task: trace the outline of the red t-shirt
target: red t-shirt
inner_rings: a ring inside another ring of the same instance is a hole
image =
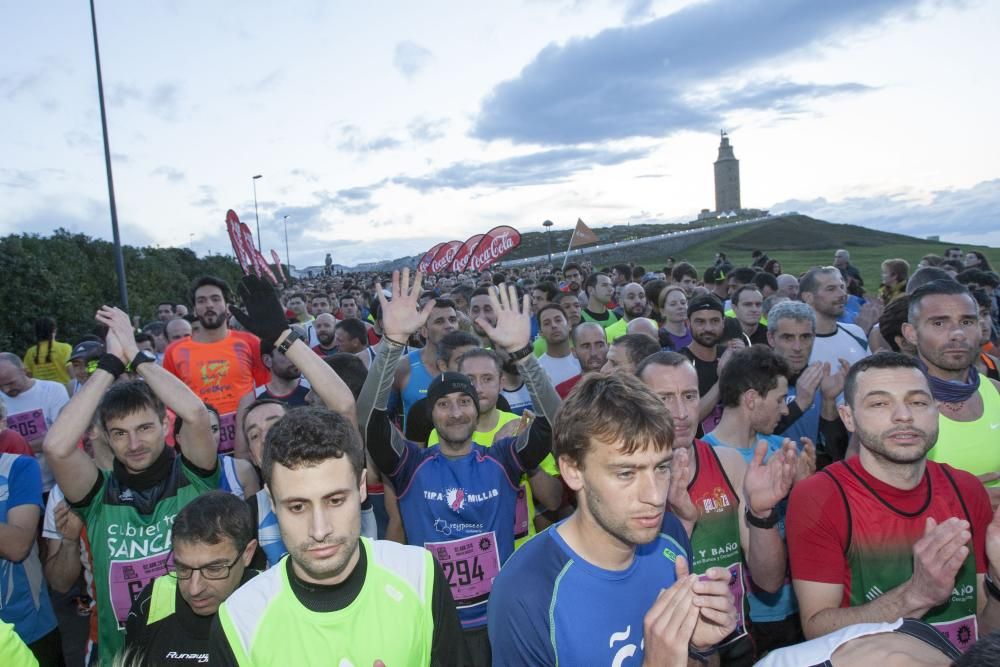
[[[261,360],[259,339],[251,334],[240,331],[230,331],[225,339],[212,343],[197,342],[190,338],[183,339],[170,344],[164,354],[163,367],[178,377],[205,402],[211,404],[223,415],[235,412],[242,397],[270,380],[270,373]]]
[[[558,384],[555,388],[559,396],[563,399],[565,399],[571,391],[582,378],[582,374],[578,374]]]
[[[34,457],[34,453],[24,438],[17,432],[11,429],[7,428],[0,432],[0,454],[8,453],[9,454],[24,455]]]
[[[993,517],[988,495],[980,481],[969,473],[929,461],[927,471],[917,487],[908,491],[900,490],[877,479],[864,469],[858,456],[837,463],[795,485],[791,494],[786,521],[786,536],[792,579],[845,585],[845,598],[851,585],[851,571],[846,553],[850,547],[875,553],[892,547],[912,549],[912,545],[923,535],[925,520],[930,515],[940,522],[952,516],[963,519],[962,502],[968,512],[973,534],[971,550],[975,557],[976,573],[984,573],[988,564],[985,551],[986,530]],[[910,521],[912,525],[907,545],[890,545],[868,526],[876,525],[881,521]],[[826,470],[841,480],[850,476],[862,483],[852,488],[868,487],[879,496],[874,505],[867,504],[872,498],[870,491],[859,494],[851,491],[852,485],[842,484],[852,510],[851,533],[848,532],[848,514],[841,491]],[[954,489],[942,473],[949,472],[959,492],[961,503],[956,502]],[[879,517],[861,516],[867,507],[878,507]],[[946,504],[942,500],[951,501],[950,505],[959,511],[943,511]],[[899,511],[913,516],[903,516],[886,507],[887,502]],[[928,496],[932,477],[934,482]]]

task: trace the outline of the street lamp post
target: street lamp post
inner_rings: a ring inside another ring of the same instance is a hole
[[[290,273],[289,245],[288,243],[287,224],[287,219],[291,216],[287,215],[283,216],[284,227],[284,231],[286,251],[286,267]]]
[[[552,262],[552,251],[551,228],[554,223],[550,220],[544,220],[543,225],[546,229],[546,234],[548,249],[548,263],[551,264]]]
[[[261,178],[263,176],[258,174],[252,177],[256,223],[258,252],[261,252],[261,239],[258,210],[256,188],[256,180]]]
[[[129,312],[128,294],[122,246],[118,223],[113,178],[107,119],[103,87],[102,71],[100,60],[94,1],[90,0],[90,8],[99,101],[99,105],[102,129],[105,161],[113,239],[115,269],[118,281],[120,306],[125,312]]]

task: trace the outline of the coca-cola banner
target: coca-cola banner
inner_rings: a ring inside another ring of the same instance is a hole
[[[417,265],[417,270],[424,273],[427,273],[430,263],[434,258],[437,252],[444,244],[444,241],[433,246],[420,260]]]
[[[252,272],[259,277],[268,277],[274,285],[278,282],[270,268],[263,257],[256,248],[254,244],[252,233],[247,225],[239,221],[237,214],[232,210],[228,210],[226,220],[227,227],[235,255],[243,270],[244,274],[248,275]]]
[[[470,260],[472,251],[482,238],[484,234],[477,234],[466,240],[459,250],[454,259],[450,270],[455,273],[460,273],[464,271]]]
[[[463,242],[458,240],[454,240],[442,244],[428,266],[427,274],[436,274],[445,271],[449,269],[457,253],[463,244]]]
[[[486,233],[471,253],[467,266],[471,270],[476,272],[483,271],[506,254],[518,246],[520,242],[520,235],[517,230],[509,226],[498,226]]]

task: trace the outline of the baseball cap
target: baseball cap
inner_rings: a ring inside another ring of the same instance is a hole
[[[689,317],[696,312],[706,310],[715,310],[724,315],[724,308],[723,304],[719,298],[711,294],[706,295],[700,295],[691,299],[688,303],[687,313]]]
[[[101,356],[105,352],[103,344],[95,341],[84,341],[77,344],[73,349],[69,361],[81,360],[88,361]]]

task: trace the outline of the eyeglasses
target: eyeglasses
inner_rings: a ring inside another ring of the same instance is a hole
[[[174,559],[173,551],[167,558],[166,566],[169,574],[180,580],[186,580],[191,578],[195,572],[200,572],[202,577],[209,580],[221,580],[226,578],[230,575],[231,569],[241,560],[243,549],[241,549],[239,554],[230,564],[211,564],[197,568],[177,563]]]

